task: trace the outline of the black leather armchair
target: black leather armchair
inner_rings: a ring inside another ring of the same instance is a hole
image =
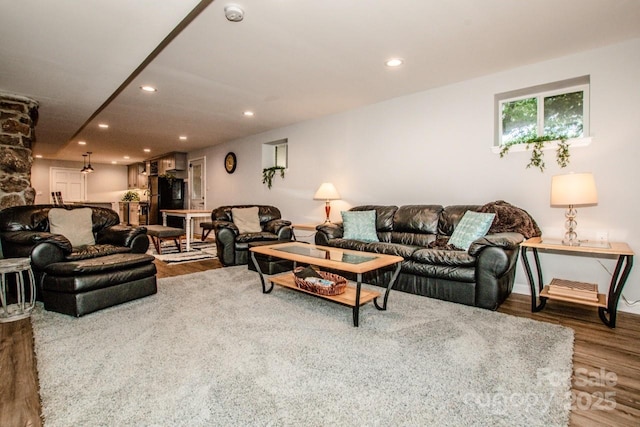
[[[273,206],[263,205],[237,205],[218,207],[211,212],[211,226],[215,233],[218,258],[224,266],[228,266],[248,264],[248,253],[249,243],[273,241],[290,241],[292,237],[291,222],[282,219],[279,209]],[[257,233],[247,233],[241,234],[232,219],[232,208],[248,208],[257,206],[260,224],[262,231]]]
[[[157,292],[156,281],[156,270],[153,256],[145,254],[149,245],[146,228],[122,226],[117,213],[110,209],[77,205],[68,206],[64,209],[92,208],[92,229],[96,244],[73,247],[64,235],[50,233],[48,214],[53,205],[29,205],[10,207],[0,211],[0,238],[4,257],[31,257],[32,268],[37,280],[37,299],[42,300],[46,309],[77,316]]]

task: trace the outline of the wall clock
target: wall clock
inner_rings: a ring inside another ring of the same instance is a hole
[[[225,170],[230,174],[234,172],[237,166],[237,159],[235,153],[231,152],[229,152],[225,157],[224,163],[225,165]]]

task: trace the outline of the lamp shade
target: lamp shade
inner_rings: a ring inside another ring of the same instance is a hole
[[[334,185],[331,183],[322,183],[316,192],[314,196],[314,200],[339,200],[341,197]]]
[[[551,184],[551,206],[567,206],[571,205],[576,206],[595,205],[598,201],[597,192],[594,178],[592,173],[570,173],[572,174],[559,175],[553,176]]]

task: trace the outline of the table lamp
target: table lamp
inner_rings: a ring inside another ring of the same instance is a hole
[[[330,200],[338,200],[341,198],[340,195],[335,187],[332,183],[322,183],[316,192],[314,196],[314,200],[325,200],[326,203],[325,208],[326,218],[325,223],[330,223]]]
[[[596,205],[598,200],[594,177],[591,173],[573,173],[569,174],[552,176],[551,189],[551,207],[567,207],[565,215],[566,219],[565,226],[567,230],[562,243],[569,246],[579,246],[580,244],[575,230],[577,226],[575,219],[577,215],[576,206],[591,206]]]

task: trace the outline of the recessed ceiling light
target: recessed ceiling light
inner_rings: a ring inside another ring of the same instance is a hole
[[[179,136],[179,139],[183,141],[187,140],[187,136],[181,135],[183,136]]]
[[[401,66],[404,62],[402,59],[398,58],[394,58],[389,60],[384,63],[389,67],[396,67]]]
[[[140,87],[140,89],[146,92],[155,92],[158,90],[155,87],[147,85],[144,85]]]
[[[84,141],[78,141],[78,144],[81,145],[86,145],[86,142]]]
[[[254,116],[254,112],[252,111],[246,111],[242,114],[244,114],[244,116],[250,117]]]
[[[126,155],[124,156],[123,157],[123,158],[128,160],[129,158],[130,160],[130,157]]]
[[[39,158],[39,159],[44,157],[40,154],[38,154],[34,156],[36,157],[34,158]]]
[[[112,161],[111,164],[117,164],[117,161]]]
[[[106,129],[109,128],[109,125],[104,123],[100,123],[99,125],[98,123],[98,127],[102,129]]]
[[[147,148],[146,148],[142,150],[145,152],[148,153],[152,150],[151,149]]]

